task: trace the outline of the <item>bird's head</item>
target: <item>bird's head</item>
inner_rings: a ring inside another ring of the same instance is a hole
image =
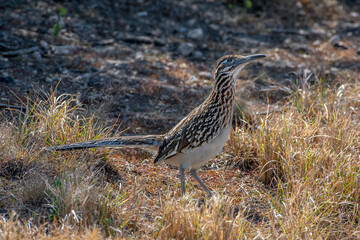
[[[214,73],[216,79],[216,76],[220,76],[221,74],[225,74],[232,77],[237,78],[238,75],[242,68],[252,61],[259,58],[263,58],[267,56],[262,54],[258,54],[256,55],[245,56],[237,55],[227,55],[220,58],[217,62]]]

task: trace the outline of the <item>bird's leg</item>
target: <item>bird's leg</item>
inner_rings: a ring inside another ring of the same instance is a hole
[[[181,196],[184,196],[185,194],[185,182],[184,171],[185,171],[183,167],[180,167],[180,172],[181,188]]]
[[[199,183],[204,190],[208,193],[211,198],[212,194],[212,193],[206,186],[197,174],[196,170],[195,169],[191,169],[193,170],[190,170],[191,175],[193,176],[195,180]]]

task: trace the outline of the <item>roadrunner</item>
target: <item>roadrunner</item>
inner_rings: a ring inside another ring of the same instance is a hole
[[[215,83],[211,92],[207,99],[200,105],[193,110],[174,127],[169,131],[162,135],[130,136],[126,136],[114,139],[95,140],[51,147],[46,149],[52,151],[60,151],[102,147],[135,147],[150,148],[158,150],[158,152],[153,163],[158,164],[164,161],[171,165],[178,167],[180,171],[181,187],[181,194],[185,195],[185,179],[184,174],[185,170],[190,170],[190,173],[194,178],[207,193],[212,196],[211,192],[199,177],[196,171],[199,168],[213,157],[220,153],[225,143],[229,137],[232,119],[236,84],[236,80],[241,69],[248,63],[256,59],[266,57],[260,54],[251,56],[229,55],[223,57],[218,60],[214,70]]]

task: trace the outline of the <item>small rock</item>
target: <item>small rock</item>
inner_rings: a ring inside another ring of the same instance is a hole
[[[339,72],[339,69],[335,67],[331,67],[330,70],[331,73],[335,74]]]
[[[340,41],[340,37],[337,35],[335,35],[331,37],[330,40],[329,40],[332,45],[335,45],[339,43]]]
[[[139,17],[144,17],[148,16],[148,12],[144,11],[140,12],[138,12],[137,15]]]
[[[320,40],[316,40],[311,44],[314,46],[318,46],[322,43],[321,42]]]
[[[193,52],[195,49],[195,48],[194,44],[190,43],[184,43],[184,42],[179,45],[178,50],[180,53],[181,54],[185,56],[190,56]]]
[[[219,25],[215,24],[210,24],[209,26],[212,30],[219,31],[220,29]]]
[[[135,57],[136,60],[144,60],[144,53],[140,52],[136,52]]]
[[[75,47],[71,45],[65,45],[61,46],[53,46],[54,48],[54,53],[57,55],[68,55],[72,53],[75,49]]]
[[[351,11],[350,16],[355,18],[359,16],[360,15],[356,12],[352,12]]]
[[[201,71],[203,72],[199,72],[198,76],[201,78],[206,79],[212,79],[213,77],[212,73],[205,71]]]
[[[9,75],[9,73],[7,72],[3,72],[2,75],[2,77],[8,77]]]
[[[49,46],[47,42],[43,40],[41,40],[40,43],[41,48],[45,50],[46,51],[50,50],[49,49]]]
[[[292,43],[292,39],[289,37],[287,37],[284,41],[285,44],[291,44]]]
[[[198,78],[197,77],[193,75],[193,77],[192,75],[189,79],[190,82],[198,82]]]
[[[47,76],[45,80],[47,83],[52,83],[53,82],[53,78],[52,78],[48,76]]]
[[[182,63],[178,66],[182,69],[184,69],[188,68],[188,65],[186,63]]]
[[[202,52],[200,51],[195,51],[194,56],[196,58],[202,58],[203,56]]]
[[[344,43],[340,41],[340,37],[338,35],[334,35],[336,36],[331,37],[329,41],[330,41],[330,42],[333,46],[341,49],[344,50],[348,49],[348,47],[344,45]]]
[[[195,40],[200,40],[202,39],[204,34],[203,35],[203,30],[201,28],[198,28],[190,30],[187,34],[187,38],[188,37]]]
[[[191,18],[188,22],[188,25],[192,26],[196,24],[197,21],[194,17],[192,20]]]
[[[187,28],[183,26],[182,25],[179,29],[180,34],[181,33],[185,33],[187,30]]]
[[[32,53],[32,56],[37,60],[41,60],[42,58],[41,54],[39,53],[41,52],[36,51]]]
[[[154,36],[159,36],[163,34],[161,33],[163,33],[161,29],[157,28],[156,28],[152,30],[151,29],[151,34]]]
[[[178,31],[181,33],[185,33],[187,30],[187,28],[183,26],[182,26],[178,28]]]
[[[0,77],[0,82],[2,82],[8,84],[14,84],[15,82],[13,78],[8,76],[6,77]]]
[[[124,33],[123,32],[119,32],[115,34],[117,35],[114,37],[118,40],[124,38]]]

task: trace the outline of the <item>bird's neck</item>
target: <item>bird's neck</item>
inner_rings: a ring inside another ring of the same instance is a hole
[[[214,105],[216,103],[222,105],[224,104],[229,106],[231,108],[233,107],[233,103],[234,99],[236,86],[235,79],[230,75],[222,73],[221,73],[216,76],[215,81],[216,79],[215,84],[212,91],[210,95],[211,101]]]
[[[222,126],[224,127],[231,123],[233,115],[233,111],[235,91],[235,81],[232,76],[224,75],[220,75],[216,77],[215,84],[212,91],[207,100],[207,106],[212,110],[210,111],[216,112],[220,114],[216,121],[220,121]]]

